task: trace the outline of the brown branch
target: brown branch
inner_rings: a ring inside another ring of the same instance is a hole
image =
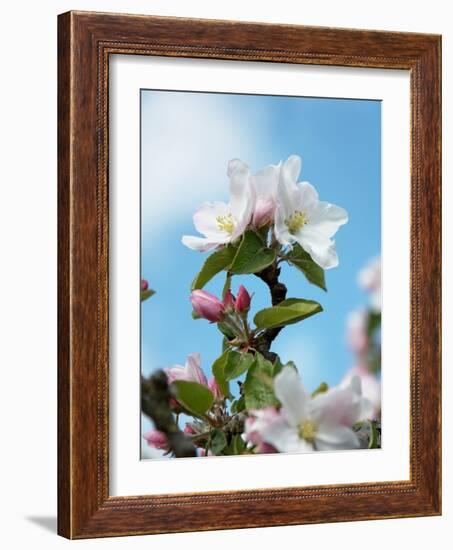
[[[258,277],[266,283],[270,291],[272,304],[274,306],[286,299],[287,289],[283,283],[279,282],[280,269],[275,262],[274,264],[255,274]],[[263,356],[272,361],[276,359],[277,355],[269,350],[273,342],[283,327],[276,327],[278,328],[266,329],[264,332],[259,338],[255,344],[256,348]]]
[[[142,412],[152,419],[156,429],[164,433],[168,440],[169,447],[176,457],[192,457],[196,456],[196,449],[190,440],[179,428],[175,420],[169,404],[172,395],[169,388],[166,375],[161,369],[146,379],[142,377],[141,382],[141,404]]]

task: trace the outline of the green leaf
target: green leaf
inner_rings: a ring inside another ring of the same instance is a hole
[[[215,360],[212,366],[212,371],[215,379],[217,383],[221,390],[222,394],[226,397],[230,395],[229,384],[225,376],[225,368],[228,358],[230,351],[229,349],[226,349],[219,358]]]
[[[176,390],[177,400],[189,411],[199,416],[203,416],[211,407],[214,401],[214,396],[210,390],[205,386],[196,382],[193,382],[181,380],[177,380],[171,384]]]
[[[155,294],[155,291],[151,289],[146,289],[148,290],[141,291],[140,295],[141,301],[142,302],[146,300]]]
[[[243,411],[245,408],[245,400],[243,394],[239,399],[235,400],[231,405],[231,412],[232,414],[236,414]]]
[[[256,354],[255,360],[254,364],[250,367],[245,381],[243,385],[243,389],[245,400],[246,409],[259,409],[278,404],[278,401],[275,396],[272,385],[272,378],[274,366],[271,362],[267,360],[260,354]]]
[[[222,454],[227,455],[240,455],[245,453],[247,447],[246,443],[239,434],[235,434],[231,439],[231,440],[227,447],[225,447]]]
[[[216,274],[225,269],[231,264],[236,253],[236,248],[232,246],[227,246],[210,255],[206,260],[201,269],[193,281],[191,286],[191,290],[203,288]]]
[[[257,328],[272,328],[294,324],[324,310],[318,302],[309,300],[290,298],[275,306],[261,310],[254,316],[254,321]]]
[[[311,396],[314,397],[320,394],[327,392],[329,388],[328,384],[324,382],[323,382],[312,392]]]
[[[377,423],[373,421],[369,421],[369,441],[368,448],[371,449],[379,448],[379,433],[377,427]]]
[[[381,326],[381,313],[371,312],[369,312],[368,317],[367,328],[369,337],[370,336],[372,336],[375,331]]]
[[[254,361],[254,357],[248,353],[241,353],[233,350],[229,352],[227,361],[224,369],[225,379],[229,381],[239,377],[248,370]]]
[[[299,244],[295,244],[291,252],[287,256],[287,261],[293,265],[303,273],[309,282],[314,284],[324,290],[327,291],[324,271]]]
[[[218,328],[221,333],[230,340],[236,337],[234,333],[228,324],[221,322],[217,323]]]
[[[247,274],[259,272],[273,263],[276,257],[276,251],[268,248],[263,240],[254,231],[250,230],[245,232],[233,261],[228,270],[235,274]]]
[[[225,435],[223,431],[219,429],[215,429],[211,432],[210,441],[210,446],[211,450],[214,455],[219,455],[227,445],[227,440]]]

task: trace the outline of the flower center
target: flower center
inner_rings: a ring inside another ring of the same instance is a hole
[[[285,224],[287,225],[288,229],[291,234],[295,234],[308,223],[307,214],[303,211],[295,211],[290,217],[285,220]]]
[[[216,219],[217,224],[220,230],[224,231],[229,234],[231,235],[233,233],[234,227],[234,220],[232,214],[229,214],[225,216],[217,216]]]
[[[315,437],[316,429],[315,425],[311,420],[307,420],[305,421],[299,425],[299,436],[309,442],[313,442]]]

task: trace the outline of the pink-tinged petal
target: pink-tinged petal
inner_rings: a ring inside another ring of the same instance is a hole
[[[340,227],[348,222],[348,214],[346,210],[338,206],[325,202],[317,202],[314,206],[310,207],[309,216],[309,222],[317,231],[330,238],[335,234]]]
[[[221,401],[225,398],[220,388],[215,379],[216,378],[211,378],[208,382],[207,384],[209,389],[210,389],[214,396],[216,401]]]
[[[336,425],[322,424],[318,426],[315,437],[315,444],[316,450],[321,451],[348,450],[357,449],[361,446],[357,435],[348,427],[341,425]]]
[[[247,418],[245,423],[244,440],[256,445],[260,445],[264,442],[263,438],[263,434],[265,434],[267,429],[276,421],[280,420],[280,413],[273,407],[268,407],[263,409],[249,411],[250,416]]]
[[[222,243],[212,241],[212,240],[194,236],[183,236],[181,240],[184,245],[193,250],[201,252],[205,252],[210,251],[216,248],[221,244],[228,242],[227,236]]]
[[[169,384],[176,380],[186,380],[187,378],[187,372],[185,366],[175,365],[174,366],[163,369],[167,376],[167,380]]]
[[[168,441],[167,437],[164,433],[157,430],[152,430],[142,435],[147,442],[149,446],[159,449],[166,450],[168,449]]]
[[[199,383],[203,385],[207,385],[207,379],[201,367],[201,357],[199,353],[192,353],[188,355],[186,363],[186,368],[188,376],[188,381],[193,381]]]
[[[272,221],[276,207],[276,203],[274,199],[270,198],[265,198],[258,196],[255,203],[255,207],[253,213],[252,222],[255,227],[261,227]]]
[[[183,432],[188,435],[195,435],[198,433],[193,427],[190,423],[186,423],[184,427],[184,428]]]
[[[322,234],[308,224],[307,224],[294,236],[297,241],[305,251],[309,253],[311,257],[318,265],[324,269],[329,269],[338,266],[339,262],[335,246],[335,242]]]
[[[276,396],[282,404],[281,413],[287,420],[289,424],[296,427],[308,417],[308,405],[310,398],[309,393],[305,390],[297,373],[292,367],[284,367],[280,373],[276,377],[274,381],[274,390]]]
[[[270,165],[255,174],[252,179],[253,184],[257,197],[260,197],[264,199],[275,200],[277,195],[281,164],[277,165],[279,166]]]
[[[278,450],[272,445],[268,443],[263,442],[258,445],[256,452],[259,454],[273,454],[278,453]]]

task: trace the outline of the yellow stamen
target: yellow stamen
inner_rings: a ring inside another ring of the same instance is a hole
[[[231,235],[233,233],[234,227],[234,220],[232,214],[229,214],[225,216],[217,216],[216,218],[217,224],[219,228],[220,229]]]
[[[303,211],[295,211],[290,217],[285,220],[285,224],[287,225],[288,229],[291,234],[295,234],[308,223],[308,219],[306,213]]]
[[[299,425],[299,436],[309,442],[313,442],[315,437],[316,429],[316,428],[313,422],[309,420],[305,420],[302,424]]]

